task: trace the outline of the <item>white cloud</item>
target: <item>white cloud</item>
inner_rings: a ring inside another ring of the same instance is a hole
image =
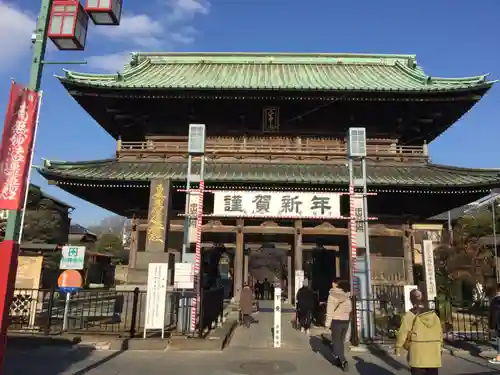
[[[125,14],[122,18],[120,25],[116,27],[96,27],[93,31],[114,42],[126,45],[128,49],[134,48],[138,50],[153,50],[164,51],[174,49],[176,45],[183,45],[193,43],[197,34],[197,30],[192,24],[196,16],[209,14],[211,4],[205,0],[163,0],[158,10],[154,15],[144,14]],[[121,70],[123,63],[129,59],[129,53],[120,52],[108,55],[98,56],[92,56],[87,59],[91,67],[107,71],[114,71]]]
[[[29,54],[31,43],[31,36],[35,27],[35,18],[31,15],[10,3],[0,0],[0,71],[4,71],[14,66],[21,59]]]
[[[138,15],[124,15],[121,20],[120,25],[116,27],[96,27],[93,31],[114,41],[131,43],[140,47],[153,47],[161,44],[161,37],[164,32],[164,28],[160,22],[145,14],[140,14]]]
[[[130,59],[130,52],[121,52],[117,53],[99,56],[91,56],[86,59],[89,67],[94,69],[98,69],[109,72],[116,72],[121,71],[123,67]]]

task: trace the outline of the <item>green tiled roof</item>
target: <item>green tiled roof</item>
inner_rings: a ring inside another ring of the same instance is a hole
[[[285,164],[206,162],[205,178],[206,182],[244,183],[265,183],[348,184],[348,170],[345,165],[315,164]],[[71,163],[67,162],[46,162],[44,167],[39,168],[39,172],[48,179],[68,179],[102,181],[145,181],[158,178],[169,178],[175,181],[184,181],[186,176],[187,164],[183,162],[168,162],[120,161],[113,159],[96,161]],[[500,170],[470,169],[427,164],[411,166],[389,165],[370,165],[367,170],[369,185],[421,187],[474,187],[500,185]],[[193,173],[199,172],[199,164],[194,164]]]
[[[463,78],[439,78],[426,75],[417,64],[415,56],[409,55],[314,54],[256,53],[135,53],[122,72],[117,74],[90,74],[65,71],[65,77],[59,77],[63,84],[72,86],[77,85],[98,88],[133,89],[182,89],[271,90],[368,91],[383,92],[436,92],[460,90],[488,87],[494,82],[486,80],[486,75]]]

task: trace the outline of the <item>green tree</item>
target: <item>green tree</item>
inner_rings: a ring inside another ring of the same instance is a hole
[[[492,235],[492,224],[491,213],[486,210],[474,216],[467,216],[460,219],[456,222],[453,228],[453,243],[438,247],[435,251],[435,257],[438,289],[441,294],[449,295],[453,294],[453,284],[457,281],[465,282],[471,285],[478,283],[486,287],[491,279],[495,276],[495,268],[494,249],[490,246],[481,245],[480,238]]]
[[[24,220],[23,235],[22,241],[25,242],[52,244],[56,244],[61,243],[62,236],[62,231],[66,230],[68,226],[68,219],[65,214],[57,209],[54,202],[49,199],[42,199],[34,203],[29,202]]]
[[[95,246],[96,246],[97,251],[104,252],[112,252],[118,250],[122,250],[123,248],[122,239],[116,235],[112,233],[105,233],[101,235],[100,235],[97,241]]]

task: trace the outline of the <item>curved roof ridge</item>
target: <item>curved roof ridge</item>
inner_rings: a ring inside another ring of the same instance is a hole
[[[80,161],[63,161],[55,160],[43,159],[43,166],[36,169],[41,169],[53,167],[62,168],[73,168],[93,166],[100,166],[120,161],[115,158],[109,158],[105,159],[100,159]]]
[[[454,166],[449,165],[441,164],[428,163],[427,166],[443,170],[458,171],[470,173],[478,172],[479,173],[490,172],[488,173],[494,172],[498,172],[500,177],[500,168],[473,168]]]
[[[326,57],[333,58],[369,58],[392,59],[408,60],[415,61],[417,56],[413,54],[380,54],[358,53],[343,53],[321,52],[310,52],[306,53],[294,52],[138,52],[133,54],[139,58],[158,57],[218,57],[222,58],[233,57],[253,57],[257,58],[268,57],[282,57],[297,58],[301,57],[318,58]]]
[[[441,83],[439,84],[448,83],[452,84],[461,83],[468,84],[472,83],[479,84],[492,84],[498,81],[487,81],[486,79],[490,74],[484,74],[475,76],[461,77],[438,77],[429,75],[425,73],[424,69],[420,66],[410,67],[404,64],[402,64],[398,61],[396,65],[403,72],[412,78],[422,83],[431,85],[434,83]]]

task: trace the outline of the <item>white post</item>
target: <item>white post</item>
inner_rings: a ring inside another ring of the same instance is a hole
[[[63,332],[67,330],[68,328],[68,321],[70,302],[70,298],[71,294],[68,290],[66,293],[66,297],[64,310],[63,321]]]
[[[273,336],[274,348],[281,348],[281,334],[282,336],[281,327],[281,292],[282,294],[281,288],[275,286],[274,291],[274,323]]]

